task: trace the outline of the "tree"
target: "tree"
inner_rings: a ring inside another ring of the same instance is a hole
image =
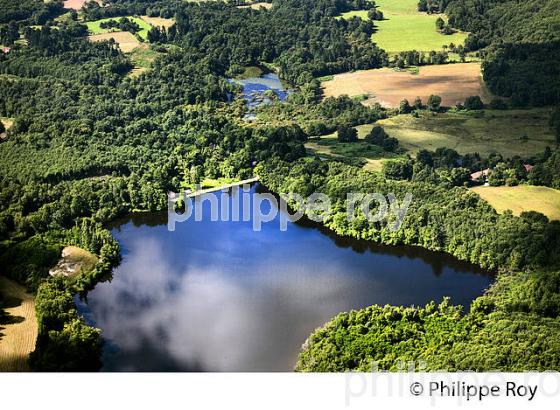
[[[470,96],[465,99],[464,106],[464,108],[468,110],[480,110],[484,108],[484,104],[481,99],[480,96]]]
[[[442,100],[440,96],[436,95],[430,95],[427,102],[428,108],[433,111],[438,111],[440,107],[441,103]]]
[[[339,142],[356,142],[357,140],[357,130],[347,125],[339,125],[337,128],[337,137]]]
[[[435,22],[436,28],[438,31],[442,31],[445,25],[445,21],[440,17],[438,17]]]
[[[1,134],[5,132],[6,132],[5,126],[4,125],[2,121],[0,119],[0,134]]]
[[[399,109],[399,113],[403,114],[407,114],[411,112],[411,107],[407,99],[403,99],[400,103]]]
[[[413,105],[414,109],[419,110],[421,110],[423,108],[423,104],[421,99],[420,97],[416,97],[416,98]]]
[[[368,18],[371,20],[383,20],[384,17],[382,12],[375,7],[372,7],[368,12]]]
[[[389,179],[402,180],[407,180],[411,179],[413,171],[413,161],[409,158],[404,159],[394,160],[388,160],[383,163],[382,171],[385,177]]]

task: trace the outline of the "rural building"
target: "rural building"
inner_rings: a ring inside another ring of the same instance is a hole
[[[11,48],[7,47],[3,47],[2,49],[1,47],[1,51],[5,54],[8,54],[10,52]]]
[[[475,184],[486,183],[490,170],[489,168],[483,170],[475,172],[470,175],[470,181]]]

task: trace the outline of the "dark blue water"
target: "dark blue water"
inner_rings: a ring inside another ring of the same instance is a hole
[[[415,248],[385,247],[330,235],[314,226],[289,224],[286,232],[279,231],[278,220],[265,224],[260,232],[253,231],[251,222],[233,222],[189,221],[178,224],[175,232],[168,232],[166,214],[144,214],[123,219],[111,230],[123,248],[123,262],[115,271],[111,282],[101,283],[88,295],[88,305],[80,303],[80,310],[90,322],[101,328],[105,339],[104,370],[111,371],[291,371],[295,364],[301,345],[312,331],[340,312],[375,304],[420,305],[450,295],[453,303],[467,305],[490,284],[491,278],[471,266],[444,255]]]

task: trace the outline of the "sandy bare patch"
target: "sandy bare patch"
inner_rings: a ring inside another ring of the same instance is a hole
[[[53,268],[48,271],[51,276],[56,276],[73,277],[79,274],[83,270],[89,270],[94,267],[98,260],[96,256],[85,250],[75,246],[67,246],[62,251],[61,259],[58,262]]]
[[[153,26],[158,27],[162,27],[168,28],[175,24],[175,20],[173,19],[169,19],[158,17],[141,16],[140,18],[147,23]]]
[[[27,293],[24,287],[7,278],[0,276],[0,292],[3,296],[5,307],[5,311],[9,314],[7,322],[4,324],[0,323],[0,371],[30,371],[27,360],[30,353],[34,350],[38,331],[37,321],[35,315],[35,306],[33,296]]]
[[[5,130],[7,131],[11,128],[13,124],[13,120],[12,119],[4,118],[0,118],[0,123],[1,121],[4,126]],[[0,133],[0,139],[5,139],[7,136],[7,132],[2,132],[4,133]]]
[[[270,3],[262,2],[259,2],[255,3],[248,5],[237,6],[237,8],[243,9],[241,8],[250,8],[255,10],[259,10],[261,8],[270,9],[272,8],[272,4]]]
[[[397,107],[402,99],[406,98],[412,103],[417,96],[421,97],[424,103],[431,94],[442,96],[442,106],[452,106],[459,102],[463,103],[467,96],[480,95],[483,99],[487,99],[482,83],[480,63],[462,63],[456,64],[436,65],[420,67],[419,74],[412,74],[406,71],[396,71],[390,68],[375,69],[335,75],[333,80],[324,82],[323,86],[325,96],[337,96],[345,94],[350,96],[365,95],[369,96],[367,103],[378,103],[387,107]]]
[[[139,40],[132,34],[129,32],[120,31],[122,32],[114,32],[99,34],[91,35],[87,37],[92,41],[105,41],[113,39],[117,42],[122,52],[127,53],[132,51],[141,44]]]

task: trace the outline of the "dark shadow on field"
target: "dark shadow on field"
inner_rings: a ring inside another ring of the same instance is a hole
[[[22,303],[23,300],[19,298],[10,296],[4,296],[1,300],[1,305],[4,309],[9,308],[19,307]]]

